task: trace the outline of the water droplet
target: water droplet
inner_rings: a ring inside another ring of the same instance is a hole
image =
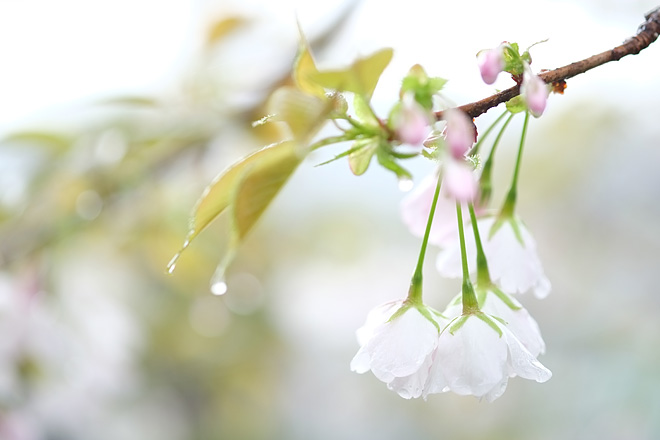
[[[181,252],[177,252],[172,258],[169,262],[167,266],[167,272],[168,274],[172,274],[176,267],[177,262],[181,255]]]
[[[414,184],[412,179],[406,176],[404,176],[399,178],[398,182],[398,186],[401,191],[405,192],[409,191],[413,188]]]
[[[211,279],[210,285],[210,289],[213,295],[224,295],[227,291],[227,285],[225,280],[226,264],[224,259],[217,267]]]
[[[211,292],[215,295],[224,295],[227,291],[227,284],[223,281],[217,281],[211,284]]]

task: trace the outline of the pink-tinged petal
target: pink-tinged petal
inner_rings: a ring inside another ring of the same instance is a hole
[[[446,122],[446,126],[444,132],[449,152],[454,159],[459,160],[464,159],[465,155],[470,149],[475,141],[475,129],[472,120],[463,112],[456,109],[449,109],[444,111],[444,118]]]
[[[434,173],[426,178],[410,193],[401,201],[401,213],[403,221],[406,225],[412,234],[420,238],[424,235],[437,182],[437,175]],[[442,246],[457,239],[457,227],[455,201],[451,199],[446,195],[445,191],[441,191],[438,201],[429,237],[429,242],[438,246]]]
[[[523,73],[523,81],[521,87],[521,93],[526,103],[529,110],[533,116],[537,118],[541,116],[545,109],[549,92],[545,82],[538,76],[528,72]]]
[[[477,60],[481,76],[484,82],[489,85],[494,83],[500,73],[503,69],[505,65],[503,53],[503,47],[501,45],[493,49],[480,51],[477,55]]]
[[[428,111],[417,102],[412,95],[407,94],[402,101],[400,109],[394,117],[394,126],[398,139],[403,143],[422,148],[422,144],[431,132],[431,122]]]
[[[476,196],[478,189],[478,183],[473,169],[465,162],[449,160],[445,163],[443,181],[444,191],[452,198],[457,201],[464,202],[472,201]]]

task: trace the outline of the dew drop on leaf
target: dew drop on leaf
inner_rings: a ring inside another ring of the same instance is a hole
[[[170,261],[167,265],[167,272],[168,274],[172,274],[176,267],[177,262],[180,256],[181,256],[181,252],[177,252],[172,258]]]

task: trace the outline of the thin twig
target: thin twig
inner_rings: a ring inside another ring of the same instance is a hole
[[[625,56],[637,54],[655,41],[660,33],[660,6],[645,15],[646,21],[641,24],[636,35],[626,40],[623,44],[601,53],[550,71],[543,72],[539,76],[548,84],[565,80],[612,61],[617,61]],[[482,100],[457,107],[473,118],[477,117],[502,103],[507,101],[520,94],[520,87],[517,85]],[[443,112],[436,112],[436,119],[441,120]]]

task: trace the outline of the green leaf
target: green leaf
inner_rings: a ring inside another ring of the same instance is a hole
[[[519,52],[519,47],[517,43],[511,43],[504,46],[503,54],[505,65],[503,70],[510,73],[515,76],[519,76],[523,74],[524,68],[523,58],[521,56]]]
[[[237,29],[246,24],[247,20],[240,17],[227,17],[214,22],[207,31],[206,40],[207,46],[212,46],[218,43]]]
[[[114,105],[130,107],[150,109],[157,108],[162,105],[159,101],[153,98],[148,97],[134,96],[123,96],[101,100],[98,104],[105,105]]]
[[[280,144],[277,154],[271,152],[270,156],[246,170],[239,184],[234,193],[232,206],[233,216],[233,230],[239,243],[243,240],[298,166],[302,159],[297,150],[296,144],[290,142]]]
[[[354,150],[349,156],[349,166],[354,175],[358,176],[364,174],[367,170],[374,155],[378,150],[379,144],[379,139],[369,138],[371,139],[364,139],[356,141],[352,150]]]
[[[167,271],[172,274],[181,255],[193,240],[221,214],[226,211],[231,211],[229,242],[214,277],[215,283],[222,278],[227,267],[232,261],[238,247],[271,202],[304,158],[303,152],[298,143],[291,141],[284,141],[264,148],[240,160],[219,175],[203,193],[196,205],[190,224],[190,230],[182,247],[167,264]]]
[[[407,181],[412,179],[412,174],[402,167],[396,162],[394,157],[384,148],[379,148],[377,151],[377,158],[380,165],[389,170],[395,173],[398,179]]]
[[[74,137],[61,133],[41,131],[26,131],[14,133],[2,139],[0,143],[5,144],[10,144],[14,143],[21,144],[29,144],[35,146],[44,147],[56,153],[59,153],[65,151],[71,146],[74,141]]]
[[[367,126],[376,128],[376,127],[380,128],[380,124],[369,104],[362,95],[356,94],[355,93],[353,102],[355,114],[356,119],[362,124]]]
[[[272,114],[271,120],[285,122],[290,129],[294,139],[305,140],[312,137],[321,127],[326,121],[327,114],[332,110],[333,102],[327,99],[322,99],[304,92],[294,87],[284,86],[274,91],[269,100],[268,105],[268,113]]]
[[[250,155],[234,164],[218,176],[204,192],[196,206],[190,224],[190,230],[184,248],[203,230],[224,211],[231,205],[235,204],[235,227],[241,238],[245,235],[304,157],[298,144],[292,141],[284,141],[264,148]],[[270,189],[265,186],[266,181],[275,184],[274,188]],[[237,200],[237,194],[248,197],[244,200]],[[244,204],[253,204],[252,209]]]
[[[522,96],[519,95],[506,102],[506,107],[509,112],[513,114],[519,113],[527,110],[527,106]]]
[[[324,71],[314,73],[310,73],[309,78],[313,81],[322,86],[331,89],[352,92],[363,96],[369,101],[381,75],[391,60],[394,52],[390,47],[379,51],[371,55],[357,60],[349,67],[345,69]]]
[[[429,77],[421,65],[416,64],[412,67],[402,82],[400,93],[401,100],[406,93],[412,93],[415,100],[427,110],[431,110],[433,106],[433,95],[437,94],[446,84],[447,80],[439,77]]]
[[[315,63],[308,44],[301,30],[300,35],[301,40],[299,52],[294,63],[293,76],[295,82],[298,88],[303,91],[320,98],[325,98],[325,91],[323,87],[310,79],[311,76],[318,74],[318,70]]]

